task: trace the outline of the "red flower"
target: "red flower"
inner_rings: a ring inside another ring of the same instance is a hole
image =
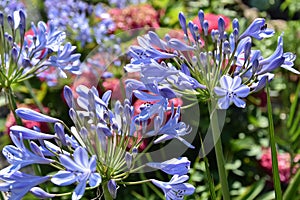
[[[227,29],[229,27],[230,23],[230,19],[227,17],[223,15],[217,15],[210,13],[206,13],[204,16],[204,20],[207,20],[209,24],[208,30],[209,34],[213,29],[218,29],[218,21],[219,17],[222,17],[224,19],[225,23],[225,29]],[[192,20],[194,24],[195,23],[199,28],[200,33],[202,30],[199,19],[198,17],[197,17]]]
[[[280,180],[282,183],[289,183],[289,181],[291,177],[291,161],[290,154],[288,153],[278,153],[277,151],[278,168],[279,172]],[[270,175],[271,177],[272,175],[272,160],[271,149],[269,148],[266,148],[262,149],[263,153],[260,159],[259,163],[264,171]],[[292,170],[292,174],[295,174],[299,167],[299,163],[298,165],[295,165]],[[294,162],[297,163],[300,159],[300,155],[297,155],[294,159],[293,163]]]
[[[116,25],[116,29],[125,30],[129,30],[139,28],[149,27],[150,28],[158,28],[160,27],[159,22],[159,14],[151,5],[147,4],[143,4],[139,5],[132,5],[127,7],[123,9],[114,8],[108,11]]]

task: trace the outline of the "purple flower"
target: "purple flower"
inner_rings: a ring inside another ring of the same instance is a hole
[[[183,122],[179,122],[180,112],[180,107],[178,107],[176,112],[175,114],[174,107],[172,104],[171,110],[172,114],[170,118],[167,122],[167,123],[157,130],[151,131],[147,133],[147,136],[160,135],[162,135],[154,141],[154,143],[158,143],[173,139],[177,139],[190,148],[194,148],[194,146],[192,145],[184,139],[181,137],[190,133],[191,131],[191,129]],[[162,117],[159,118],[163,119]]]
[[[115,199],[117,195],[117,191],[118,187],[115,181],[113,180],[109,180],[107,184],[107,185],[109,192],[113,199]]]
[[[179,199],[177,200],[183,199],[185,195],[190,195],[194,193],[195,189],[196,188],[192,185],[188,183],[183,183],[189,179],[190,178],[186,175],[178,176],[180,175],[174,175],[170,181],[168,182],[164,182],[153,179],[151,180],[153,184],[162,189],[165,195],[166,199],[166,200]]]
[[[76,181],[78,183],[72,195],[72,200],[79,199],[83,196],[86,187],[87,181],[91,187],[95,187],[99,185],[102,180],[100,174],[96,172],[96,156],[94,155],[89,159],[87,151],[83,147],[79,147],[74,150],[73,159],[67,155],[61,154],[59,158],[60,162],[66,169],[60,171],[51,178],[51,181],[55,184],[60,186],[64,186],[72,184]]]
[[[43,176],[45,177],[30,175],[31,174],[26,174],[19,171],[17,171],[12,174],[8,176],[4,175],[0,175],[0,180],[4,181],[0,183],[0,191],[8,192],[9,194],[9,199],[22,199],[22,197],[34,187],[38,185],[47,181],[50,177],[51,176]]]
[[[154,168],[159,169],[163,171],[168,174],[173,175],[177,174],[178,175],[183,175],[187,174],[189,169],[190,169],[190,162],[186,157],[182,157],[178,159],[174,158],[170,160],[165,161],[160,163],[158,162],[150,162],[146,164],[148,166]]]
[[[53,162],[53,160],[45,158],[41,152],[39,150],[36,155],[36,153],[32,153],[36,151],[37,150],[32,148],[32,151],[28,150],[25,146],[23,142],[22,134],[21,133],[18,139],[14,134],[10,134],[10,136],[15,146],[11,145],[8,145],[3,148],[2,152],[3,154],[11,165],[7,167],[0,171],[0,175],[10,174],[14,173],[23,167],[27,166],[31,164],[48,164],[52,162]]]
[[[241,34],[239,38],[240,40],[248,36],[253,37],[259,40],[263,40],[261,39],[266,38],[273,36],[275,30],[267,28],[267,24],[265,23],[265,19],[261,18],[256,18],[245,31]]]
[[[225,75],[220,78],[220,86],[222,87],[215,86],[214,90],[218,97],[222,97],[218,99],[218,105],[220,109],[227,109],[230,105],[232,102],[238,107],[244,108],[246,105],[244,101],[239,98],[243,98],[249,96],[250,89],[247,85],[242,85],[242,80],[240,77],[236,76],[232,79],[229,75]]]
[[[51,117],[40,113],[28,108],[19,108],[15,110],[16,114],[21,118],[27,120],[39,122],[46,122],[51,123],[60,122],[60,120],[56,118]]]
[[[38,187],[34,187],[30,189],[30,192],[37,197],[41,199],[51,198],[55,197],[55,194],[51,194],[43,190],[42,188]]]
[[[21,126],[15,125],[11,127],[10,128],[11,134],[13,134],[18,137],[20,137],[20,133],[22,134],[22,138],[25,139],[52,139],[56,137],[55,135],[46,134],[38,131],[29,129]]]

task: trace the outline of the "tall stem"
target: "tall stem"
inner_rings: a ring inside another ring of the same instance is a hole
[[[102,186],[104,197],[105,200],[113,200],[113,199],[108,189],[108,185],[107,182],[104,182],[102,185]]]
[[[9,105],[9,108],[13,114],[17,125],[23,125],[21,120],[16,114],[15,110],[17,109],[17,105],[16,102],[15,97],[11,88],[9,87],[10,88],[6,88],[5,93],[7,96],[8,101]]]
[[[230,200],[230,196],[226,173],[225,164],[223,153],[222,144],[220,134],[221,134],[219,126],[218,117],[216,106],[217,106],[216,101],[212,100],[209,111],[210,115],[210,121],[212,130],[214,145],[215,143],[215,151],[217,163],[218,170],[221,187],[223,198],[225,200]]]
[[[6,87],[5,94],[6,94],[8,99],[9,107],[14,116],[17,125],[18,125],[22,126],[23,124],[21,118],[18,117],[15,111],[17,108],[17,106],[15,98],[13,91],[9,86],[7,89]],[[41,175],[41,169],[39,165],[37,164],[33,164],[33,169],[36,175]],[[24,143],[27,148],[29,148],[30,145],[28,140],[24,140]]]
[[[276,200],[282,200],[282,193],[280,179],[278,165],[277,155],[276,144],[275,140],[274,127],[272,113],[272,109],[270,97],[268,82],[266,82],[267,94],[267,104],[268,110],[269,128],[269,133],[271,150],[272,162],[272,168],[274,185],[275,193]]]

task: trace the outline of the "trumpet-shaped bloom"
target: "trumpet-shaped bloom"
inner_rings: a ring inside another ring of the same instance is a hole
[[[242,39],[248,36],[255,38],[259,40],[263,40],[261,39],[266,38],[273,36],[275,30],[267,28],[267,24],[265,23],[265,19],[261,18],[256,18],[249,26],[240,36],[239,39]]]
[[[250,89],[248,86],[242,84],[242,81],[240,77],[236,76],[233,78],[227,75],[225,75],[221,77],[220,82],[220,86],[222,87],[215,87],[214,90],[217,95],[218,96],[222,98],[219,98],[218,103],[219,108],[223,109],[227,109],[230,105],[232,102],[238,107],[245,108],[246,104],[243,100],[239,99],[242,98],[246,97],[249,95]]]
[[[43,114],[35,111],[31,109],[27,108],[19,108],[15,110],[16,114],[21,118],[27,120],[39,122],[45,122],[52,123],[59,122],[60,120]]]
[[[190,161],[185,157],[177,158],[179,159],[174,158],[160,163],[158,162],[150,162],[146,164],[148,166],[154,168],[159,169],[163,171],[168,174],[173,175],[177,174],[178,175],[183,175],[187,174],[189,169],[190,169]]]
[[[27,166],[31,164],[48,164],[52,162],[53,162],[53,160],[45,158],[41,152],[37,152],[37,154],[33,153],[35,151],[31,151],[26,148],[23,142],[22,134],[20,134],[20,138],[17,138],[14,134],[10,134],[10,136],[15,146],[11,145],[8,145],[3,148],[2,152],[3,154],[11,165],[4,169],[0,171],[0,175],[3,174],[10,174],[14,173],[20,169],[21,168]]]
[[[166,200],[170,200],[179,199],[177,200],[183,199],[185,195],[190,195],[194,193],[195,189],[196,188],[192,185],[188,183],[183,183],[189,179],[190,178],[186,175],[178,176],[180,175],[174,175],[170,181],[168,182],[164,182],[153,179],[151,180],[153,184],[162,189],[165,195],[166,199]]]
[[[64,186],[69,185],[75,182],[78,183],[72,195],[72,200],[79,199],[83,196],[86,186],[88,180],[90,187],[95,187],[100,184],[102,180],[100,174],[96,172],[96,157],[94,154],[89,160],[87,151],[83,147],[79,147],[74,151],[73,160],[71,157],[61,154],[59,159],[61,164],[67,169],[60,171],[52,177],[51,181],[55,184],[60,186]]]
[[[150,136],[157,135],[162,135],[154,141],[154,143],[158,143],[173,139],[177,139],[190,148],[194,148],[194,146],[189,143],[189,142],[182,138],[182,136],[184,136],[190,133],[192,131],[191,130],[184,122],[180,122],[179,120],[180,114],[180,108],[179,106],[175,114],[174,108],[173,104],[171,110],[172,114],[170,118],[167,122],[166,124],[165,124],[157,130],[151,131],[146,135]]]
[[[43,176],[45,177],[30,175],[31,174],[26,174],[19,171],[15,172],[9,176],[4,175],[0,175],[0,180],[4,181],[0,183],[0,191],[8,192],[9,194],[9,199],[15,200],[20,199],[28,192],[34,187],[38,185],[47,181],[50,177],[51,176]]]

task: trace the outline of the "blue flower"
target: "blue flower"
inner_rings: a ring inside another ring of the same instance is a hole
[[[22,199],[22,197],[34,187],[38,185],[47,181],[50,177],[51,176],[43,176],[45,177],[30,175],[31,174],[26,174],[19,171],[17,171],[12,174],[8,176],[4,175],[0,175],[0,180],[4,181],[0,183],[0,191],[8,192],[9,194],[9,199],[15,200]]]
[[[30,192],[37,197],[41,199],[52,198],[56,196],[55,194],[51,194],[43,190],[42,188],[38,187],[34,187],[30,189]]]
[[[188,183],[183,183],[189,179],[190,178],[186,175],[178,176],[180,175],[174,175],[170,181],[168,182],[164,182],[153,179],[151,180],[153,184],[162,189],[166,198],[166,200],[172,200],[176,199],[179,200],[184,198],[184,196],[193,194],[195,190],[195,187],[192,185]]]
[[[180,107],[178,107],[176,112],[175,114],[174,107],[172,104],[171,110],[172,114],[170,118],[167,122],[166,124],[165,124],[157,130],[151,131],[146,134],[147,136],[162,135],[154,141],[154,143],[158,143],[166,141],[172,139],[176,138],[177,139],[190,148],[194,148],[194,146],[192,145],[184,139],[181,137],[190,133],[191,131],[191,129],[183,122],[179,122],[180,112]],[[163,119],[162,117],[159,118]]]
[[[186,157],[182,157],[178,159],[174,158],[170,160],[165,161],[160,163],[158,162],[150,162],[146,164],[148,166],[154,168],[159,169],[163,171],[168,174],[173,175],[177,174],[179,176],[187,174],[190,168],[190,162]]]
[[[87,151],[83,147],[79,147],[75,149],[73,156],[73,160],[71,157],[61,154],[59,158],[60,162],[66,169],[65,171],[63,170],[60,171],[51,178],[51,181],[55,184],[60,186],[64,186],[72,184],[76,181],[78,183],[72,195],[72,200],[79,199],[83,196],[86,187],[87,181],[91,187],[95,187],[99,185],[102,180],[100,174],[96,172],[96,157],[94,154],[89,160]]]
[[[259,40],[263,40],[261,39],[266,38],[273,36],[275,30],[267,28],[267,24],[265,23],[265,19],[261,18],[256,18],[249,26],[240,36],[239,39],[242,39],[248,36],[253,37]]]
[[[60,122],[60,120],[56,118],[51,117],[40,113],[28,108],[19,108],[15,110],[16,114],[21,118],[27,120],[39,122],[46,122],[51,123]]]
[[[55,135],[46,134],[38,131],[29,129],[21,126],[15,125],[11,127],[10,128],[10,132],[16,136],[19,137],[20,133],[22,134],[22,138],[25,139],[52,139],[56,137]]]
[[[115,199],[117,195],[117,191],[118,187],[115,181],[111,179],[112,180],[109,180],[107,184],[108,190],[112,198]]]
[[[53,160],[45,158],[41,152],[39,150],[37,153],[33,153],[35,149],[34,150],[32,146],[32,151],[28,150],[25,146],[23,142],[22,134],[19,135],[18,139],[14,134],[10,134],[10,136],[15,146],[11,145],[8,145],[3,148],[2,152],[3,154],[11,165],[5,168],[0,171],[0,175],[3,174],[11,174],[17,171],[23,167],[27,166],[31,164],[48,164],[52,162],[53,162]]]
[[[236,76],[232,79],[229,75],[225,75],[220,78],[220,85],[221,87],[216,86],[214,89],[215,93],[220,97],[218,101],[218,105],[220,109],[227,109],[230,105],[232,102],[238,107],[244,108],[246,105],[244,101],[239,98],[243,98],[249,96],[250,88],[247,86],[242,84],[242,80],[240,77]]]

